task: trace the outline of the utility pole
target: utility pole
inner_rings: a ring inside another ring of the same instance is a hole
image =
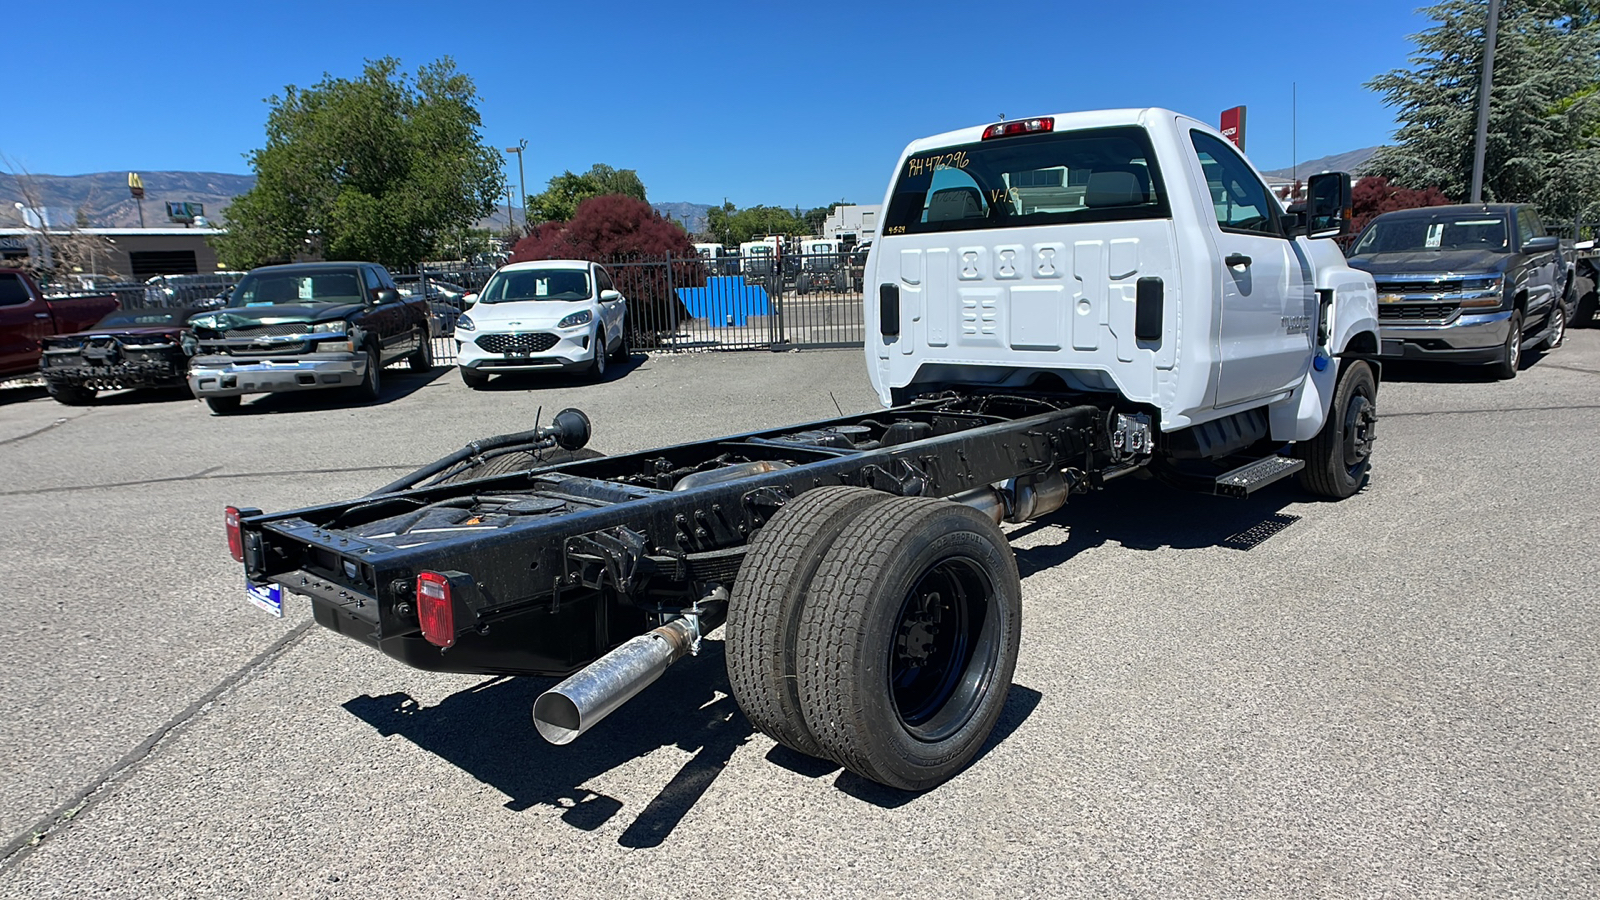
[[[1495,51],[1500,5],[1500,0],[1490,0],[1485,32],[1485,43],[1482,80],[1480,90],[1470,202],[1474,204],[1482,203],[1482,190],[1486,150],[1486,141],[1493,70],[1493,59]]]
[[[506,148],[505,152],[509,154],[516,154],[518,160],[519,186],[526,205],[526,193],[523,163],[523,153],[528,143],[526,139],[520,139],[518,146]],[[528,229],[528,222],[526,209],[524,205],[524,230]],[[512,210],[508,207],[508,221],[513,219]]]

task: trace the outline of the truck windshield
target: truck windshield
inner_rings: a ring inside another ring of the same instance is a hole
[[[1383,253],[1472,250],[1508,252],[1507,227],[1504,218],[1483,215],[1465,216],[1456,213],[1431,216],[1419,215],[1375,220],[1362,235],[1352,252],[1354,256]]]
[[[481,292],[477,303],[491,303],[541,300],[570,301],[587,299],[590,295],[589,277],[585,271],[572,269],[526,269],[497,272]]]
[[[363,303],[363,296],[356,270],[335,270],[335,271],[250,273],[243,278],[229,298],[228,306],[233,308],[274,305],[334,304]]]
[[[897,176],[882,234],[893,235],[1066,223],[1170,217],[1170,211],[1148,136],[1142,127],[1120,127],[997,139],[910,154]]]

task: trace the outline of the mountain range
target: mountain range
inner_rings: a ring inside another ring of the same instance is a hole
[[[1342,171],[1357,175],[1361,174],[1359,170],[1381,147],[1374,146],[1318,158],[1302,162],[1294,167],[1263,171],[1264,175],[1288,179],[1298,176],[1303,179],[1310,175],[1328,171]]]

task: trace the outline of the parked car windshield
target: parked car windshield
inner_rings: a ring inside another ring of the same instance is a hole
[[[523,269],[497,272],[481,292],[477,303],[491,303],[537,300],[571,301],[587,299],[591,295],[588,273],[582,270],[566,269]]]
[[[1506,223],[1503,217],[1476,215],[1457,214],[1415,215],[1373,220],[1352,251],[1353,256],[1382,253],[1438,251],[1479,250],[1493,252],[1508,252]]]
[[[327,304],[347,304],[364,302],[357,271],[351,270],[333,270],[335,271],[250,273],[238,284],[229,298],[228,306],[232,308],[271,305]]]

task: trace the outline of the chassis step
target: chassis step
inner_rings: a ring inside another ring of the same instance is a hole
[[[1283,456],[1273,455],[1251,462],[1215,478],[1215,494],[1244,499],[1259,489],[1289,476],[1303,469],[1305,464],[1303,460]]]

